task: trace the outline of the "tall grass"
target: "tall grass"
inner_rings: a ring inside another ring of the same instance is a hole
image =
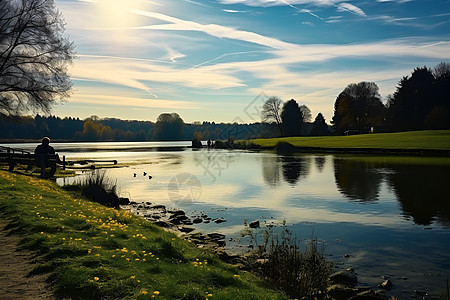
[[[68,189],[79,189],[82,195],[88,199],[95,202],[99,203],[108,207],[119,208],[119,202],[117,182],[118,181],[108,176],[106,170],[100,169],[88,174],[87,176],[77,180],[73,185],[65,187]]]
[[[324,258],[324,249],[319,249],[317,241],[313,237],[309,240],[304,249],[301,248],[296,238],[292,238],[292,232],[284,231],[279,239],[273,239],[268,251],[267,262],[263,264],[261,271],[264,276],[276,287],[280,289],[292,298],[315,297],[313,296],[325,292],[328,285],[328,280],[331,270],[331,263]]]
[[[248,228],[242,234],[249,237],[251,243],[256,250],[254,256],[247,257],[247,264],[249,268],[257,271],[266,279],[270,282],[272,286],[282,291],[292,298],[303,299],[314,299],[315,296],[320,294],[324,295],[329,284],[328,279],[332,269],[332,263],[326,260],[324,256],[324,248],[318,246],[318,242],[313,236],[307,241],[303,247],[291,231],[285,228],[278,235],[274,234],[273,228],[264,228],[252,230]]]

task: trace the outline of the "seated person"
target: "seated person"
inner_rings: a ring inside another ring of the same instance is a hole
[[[55,173],[56,169],[56,164],[51,162],[49,162],[48,155],[54,155],[55,151],[53,147],[49,145],[50,141],[49,137],[44,137],[41,144],[37,146],[34,153],[35,153],[37,165],[41,168],[41,177],[46,177],[46,173],[45,168],[50,166],[51,170],[49,176],[51,176]],[[59,162],[59,157],[57,157],[57,161]]]

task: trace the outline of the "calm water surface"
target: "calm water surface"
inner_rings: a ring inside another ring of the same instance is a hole
[[[121,163],[131,163],[126,167],[108,170],[110,176],[117,178],[121,194],[137,202],[150,202],[183,209],[191,216],[205,211],[210,217],[223,217],[228,221],[220,224],[201,224],[196,227],[203,231],[224,233],[235,241],[228,244],[236,251],[248,249],[249,238],[239,238],[245,228],[244,221],[259,220],[268,224],[278,224],[274,231],[280,230],[282,222],[301,239],[308,240],[312,234],[324,243],[326,253],[338,268],[354,267],[361,284],[374,286],[382,282],[381,276],[388,276],[395,286],[389,294],[409,299],[415,290],[427,291],[431,296],[438,296],[443,292],[446,280],[450,275],[450,158],[394,157],[307,154],[284,156],[271,153],[252,153],[241,151],[211,150],[195,150],[183,148],[190,142],[172,143],[86,143],[52,144],[57,151],[68,158],[81,158],[116,159]],[[22,144],[15,147],[33,149],[36,145]],[[153,176],[150,180],[143,172]]]

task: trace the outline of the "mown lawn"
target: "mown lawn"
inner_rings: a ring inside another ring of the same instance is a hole
[[[10,222],[8,228],[22,237],[21,245],[38,253],[42,262],[37,264],[32,273],[47,273],[56,293],[59,298],[90,299],[287,299],[284,294],[268,288],[263,281],[249,273],[242,272],[218,259],[215,254],[201,249],[169,232],[163,230],[142,218],[121,210],[110,209],[70,194],[51,181],[16,174],[0,170],[0,216]]]
[[[245,142],[267,147],[273,147],[279,142],[287,142],[297,147],[329,148],[342,149],[346,148],[359,149],[385,149],[424,150],[450,150],[450,130],[434,130],[430,131],[421,131],[393,133],[364,134],[349,136],[304,137],[290,137],[282,138],[260,139],[249,140]]]

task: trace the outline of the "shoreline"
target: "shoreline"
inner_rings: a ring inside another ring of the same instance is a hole
[[[225,249],[227,236],[216,232],[206,232],[203,230],[195,228],[195,223],[190,222],[189,218],[183,210],[179,209],[174,210],[166,209],[164,205],[160,205],[148,202],[130,202],[128,205],[121,205],[120,208],[142,217],[146,220],[170,232],[174,233],[181,238],[193,243],[200,249],[207,249],[214,252],[223,261],[237,267],[241,270],[256,273],[267,260],[266,253],[254,248],[250,248],[242,253],[235,252]],[[363,276],[349,264],[338,263],[327,258],[332,265],[332,271],[330,277],[330,283],[328,287],[328,294],[336,299],[349,299],[350,297],[362,297],[360,299],[387,299],[392,300],[401,299],[391,295],[390,291],[397,282],[403,280],[407,280],[407,277],[398,278],[394,278],[384,275],[379,278],[378,284],[372,284],[365,282],[359,282],[358,278]],[[430,290],[422,290],[414,289],[410,291],[410,297],[427,299],[435,297],[429,294]],[[179,216],[185,216],[187,217],[180,220],[186,220],[187,225],[179,221]],[[257,228],[246,224],[245,227],[251,229]],[[344,258],[351,257],[347,253]],[[326,257],[334,257],[332,254]],[[176,220],[174,223],[170,220]],[[432,294],[437,294],[436,291]]]

